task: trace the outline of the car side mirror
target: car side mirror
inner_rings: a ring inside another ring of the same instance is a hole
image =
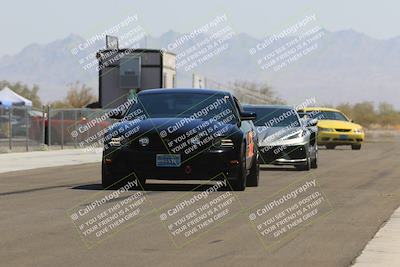
[[[240,119],[243,120],[255,120],[257,116],[256,117],[256,113],[252,112],[242,112],[240,115]]]
[[[311,119],[309,120],[308,120],[307,124],[306,122],[307,127],[313,127],[317,125],[318,121],[317,119]]]

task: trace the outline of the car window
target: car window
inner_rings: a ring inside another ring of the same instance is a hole
[[[348,120],[345,115],[340,112],[334,111],[308,111],[307,114],[310,118],[314,118],[320,120],[335,120],[344,121],[348,121]]]
[[[194,117],[197,119],[207,120],[227,111],[235,115],[233,120],[229,123],[237,123],[237,118],[236,113],[233,109],[231,100],[229,102],[229,97],[221,94],[212,94],[192,93],[182,92],[184,93],[164,94],[163,93],[157,94],[148,94],[138,95],[138,102],[133,105],[128,112],[127,117],[139,109],[143,109],[147,117],[154,118],[175,118],[173,117],[186,118]]]
[[[286,126],[295,127],[300,127],[301,125],[299,118],[296,111],[292,109],[286,108],[264,107],[244,107],[246,111],[255,112],[257,115],[257,120],[253,123],[257,126],[278,127],[288,127]]]

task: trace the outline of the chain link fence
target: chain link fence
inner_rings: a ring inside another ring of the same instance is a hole
[[[13,152],[34,151],[50,149],[83,148],[97,148],[102,147],[103,141],[102,139],[105,129],[113,123],[113,120],[108,118],[106,115],[107,110],[103,109],[51,109],[47,106],[40,109],[29,107],[0,107],[0,153],[9,152]]]

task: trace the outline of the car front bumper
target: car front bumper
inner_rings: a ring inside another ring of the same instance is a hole
[[[307,161],[307,149],[308,149],[306,145],[293,145],[289,146],[271,146],[259,147],[260,159],[259,164],[285,165],[304,165]]]
[[[156,166],[156,154],[166,154],[165,152],[149,151],[136,151],[132,149],[123,148],[110,152],[104,151],[103,158],[103,162],[106,171],[106,175],[113,177],[113,179],[121,179],[126,176],[134,174],[139,179],[181,180],[209,180],[213,178],[220,179],[226,177],[232,180],[236,179],[239,168],[239,160],[238,153],[232,148],[205,151],[194,155],[187,155],[181,154],[181,165],[178,167],[160,167]]]
[[[329,144],[338,145],[343,145],[358,144],[363,142],[365,138],[365,134],[364,133],[344,132],[328,132],[320,131],[319,133],[318,131],[318,136],[317,141],[318,145],[325,145]]]

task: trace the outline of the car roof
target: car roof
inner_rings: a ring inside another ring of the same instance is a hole
[[[263,104],[242,104],[243,108],[260,108],[277,109],[293,109],[293,107],[289,105],[281,105]]]
[[[156,94],[164,94],[183,93],[191,93],[213,95],[230,95],[230,93],[226,91],[214,89],[198,88],[159,88],[157,89],[149,89],[143,90],[138,93],[139,95]]]
[[[298,109],[304,111],[302,112],[313,111],[332,111],[341,112],[338,110],[333,108],[321,107],[307,107],[305,108]]]

